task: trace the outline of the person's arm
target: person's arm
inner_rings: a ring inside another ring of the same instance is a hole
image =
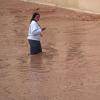
[[[39,34],[43,31],[40,29],[34,29],[36,30],[32,30],[32,34],[35,35]]]
[[[42,29],[38,27],[36,22],[32,22],[31,25],[31,32],[33,35],[37,35],[41,33],[42,31]]]

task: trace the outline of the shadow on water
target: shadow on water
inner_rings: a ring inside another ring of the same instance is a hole
[[[68,59],[66,60],[72,60],[77,58],[78,59],[84,58],[82,57],[85,56],[81,53],[83,53],[81,49],[81,42],[74,42],[70,43],[70,45],[68,49]]]
[[[67,60],[70,61],[68,60],[73,60],[77,59],[75,60],[79,59],[83,59],[84,57],[83,51],[81,47],[82,47],[84,42],[84,38],[85,34],[83,34],[84,28],[84,27],[78,25],[78,22],[73,22],[72,26],[72,30],[69,35],[69,44],[67,54],[68,52]]]
[[[87,63],[84,50],[83,48],[85,44],[85,40],[84,42],[86,35],[84,31],[85,30],[84,26],[80,25],[82,24],[77,24],[80,22],[76,22],[76,21],[72,23],[72,30],[70,32],[68,38],[69,36],[68,41],[67,53],[66,60],[68,65],[69,63],[69,66],[80,67],[87,66]]]

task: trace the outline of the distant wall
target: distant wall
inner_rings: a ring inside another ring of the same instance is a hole
[[[91,11],[96,13],[100,13],[100,0],[79,0],[79,8],[85,10]]]
[[[66,8],[70,8],[77,9],[85,11],[90,11],[96,13],[100,13],[100,0],[22,0],[24,1],[35,2],[40,3],[53,5]]]

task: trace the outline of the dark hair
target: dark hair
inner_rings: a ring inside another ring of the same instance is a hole
[[[35,18],[37,15],[41,15],[37,12],[33,13],[31,20],[29,21],[32,22],[32,20],[35,20]]]

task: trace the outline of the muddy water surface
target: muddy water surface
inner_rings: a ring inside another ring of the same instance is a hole
[[[45,35],[41,39],[43,50],[44,53],[32,56],[28,55],[28,45],[26,37],[27,37],[25,26],[27,28],[28,20],[26,14],[22,11],[27,9],[27,6],[21,10],[20,6],[18,2],[13,4],[13,5],[18,3],[16,9],[11,8],[11,4],[7,3],[2,3],[7,5],[7,8],[2,8],[6,6],[1,6],[2,10],[0,13],[0,27],[0,100],[100,100],[100,38],[99,40],[100,34],[100,21],[94,20],[81,20],[73,19],[73,16],[77,16],[73,13],[68,11],[68,12],[62,14],[58,11],[54,11],[50,8],[46,9],[42,8],[42,15],[40,23],[44,26],[48,26],[46,30],[43,34]],[[85,17],[88,19],[87,15],[83,17]],[[5,19],[9,19],[6,22]]]

